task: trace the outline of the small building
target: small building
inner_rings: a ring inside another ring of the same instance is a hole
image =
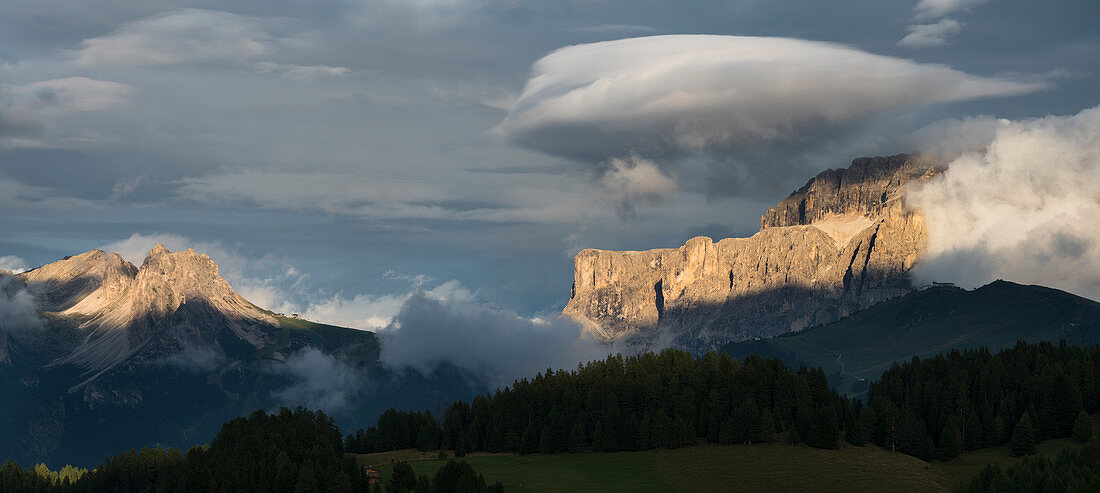
[[[369,484],[380,484],[382,481],[382,475],[381,471],[373,467],[368,466],[365,471],[367,479]]]

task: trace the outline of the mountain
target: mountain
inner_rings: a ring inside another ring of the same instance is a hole
[[[562,313],[577,320],[599,337],[645,348],[669,344],[699,350],[714,349],[728,342],[776,335],[826,323],[912,290],[907,272],[924,252],[926,232],[922,216],[905,205],[905,187],[933,179],[943,168],[923,156],[905,155],[855,159],[848,168],[824,171],[763,215],[760,231],[750,238],[729,238],[716,242],[706,237],[694,237],[678,248],[637,251],[582,250],[575,258],[572,297]]]
[[[1100,345],[1100,303],[1058,290],[1040,286],[1025,285],[999,280],[972,291],[949,286],[930,287],[868,308],[834,323],[778,337],[729,344],[722,349],[740,359],[752,354],[783,359],[789,364],[824,368],[832,383],[842,391],[858,393],[865,389],[866,379],[876,379],[895,362],[945,352],[983,346],[993,351],[1013,345],[1019,340],[1056,342],[1062,339],[1073,345]]]
[[[376,334],[280,316],[254,305],[233,290],[210,257],[188,250],[174,253],[157,244],[138,268],[114,254],[93,250],[16,275],[0,275],[0,288],[33,300],[38,312],[37,322],[16,328],[11,319],[0,320],[0,435],[0,456],[23,462],[90,465],[117,451],[149,445],[188,446],[207,442],[226,420],[263,408],[299,404],[330,408],[344,426],[359,426],[390,407],[428,408],[484,390],[454,368],[442,368],[432,375],[386,369],[379,360],[380,345]]]
[[[85,385],[115,366],[125,362],[151,361],[182,353],[192,354],[201,353],[235,356],[249,353],[272,343],[280,326],[276,319],[237,294],[219,274],[217,265],[206,255],[201,255],[190,249],[174,254],[158,243],[148,255],[140,268],[136,268],[116,253],[109,255],[98,249],[19,274],[31,291],[40,294],[43,311],[79,322],[78,328],[84,336],[83,341],[68,355],[51,363],[56,365],[70,363],[85,369],[88,379],[79,385]]]

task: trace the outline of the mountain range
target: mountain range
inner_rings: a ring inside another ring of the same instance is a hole
[[[982,346],[993,352],[1013,345],[1020,341],[1057,343],[1064,340],[1067,344],[1085,346],[1100,344],[1100,303],[1052,288],[998,280],[974,290],[967,290],[949,285],[929,286],[901,297],[878,304],[833,323],[775,337],[728,344],[721,349],[739,359],[754,355],[779,358],[793,366],[823,367],[831,382],[839,391],[857,394],[866,389],[867,380],[876,379],[893,364],[915,357],[925,358],[936,354]]]
[[[93,250],[5,278],[4,290],[32,294],[39,311],[36,325],[15,328],[9,319],[0,323],[0,391],[5,397],[0,405],[0,455],[25,462],[50,461],[74,464],[93,464],[118,451],[153,444],[184,446],[205,443],[224,421],[257,409],[300,403],[329,407],[348,425],[360,423],[393,406],[425,408],[481,390],[458,370],[445,367],[426,377],[413,371],[392,371],[379,363],[380,345],[376,334],[281,316],[256,306],[234,291],[208,256],[189,250],[174,253],[157,244],[138,268],[116,254]]]
[[[0,273],[0,295],[32,307],[30,316],[0,312],[0,437],[0,456],[21,461],[89,465],[120,451],[148,445],[188,446],[207,442],[224,421],[260,409],[298,403],[327,409],[346,430],[375,420],[384,409],[429,409],[491,389],[467,371],[445,364],[429,374],[386,367],[380,359],[382,341],[375,333],[327,325],[273,313],[241,297],[220,274],[214,260],[192,250],[172,252],[157,244],[137,267],[115,253],[93,250],[18,274]],[[904,202],[908,188],[935,178],[944,168],[924,156],[904,155],[856,159],[847,169],[825,170],[761,216],[761,230],[750,238],[692,238],[683,247],[635,252],[584,250],[575,257],[572,293],[563,312],[602,341],[619,343],[631,353],[668,345],[697,352],[720,349],[740,357],[756,354],[823,368],[840,391],[856,394],[893,362],[953,349],[1008,346],[1020,339],[1095,344],[1100,340],[1100,304],[1058,290],[999,281],[971,292],[953,287],[915,288],[908,272],[923,257],[927,234],[922,215]]]

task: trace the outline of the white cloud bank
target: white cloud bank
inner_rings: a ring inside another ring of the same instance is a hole
[[[1056,116],[1020,121],[973,119],[938,125],[932,134],[948,131],[981,139],[968,145],[952,144],[955,148],[987,149],[983,152],[966,152],[950,163],[947,173],[909,194],[912,204],[922,211],[928,227],[929,241],[927,256],[912,271],[919,281],[955,281],[967,287],[979,286],[998,278],[1059,288],[1094,299],[1100,299],[1100,150],[1100,106],[1069,116]]]
[[[272,54],[275,50],[272,37],[264,30],[262,19],[212,10],[194,9],[182,9],[127,23],[110,34],[84,40],[81,48],[73,54],[76,65],[93,67],[108,66],[134,66],[175,64],[188,62],[237,61]]]
[[[281,36],[277,32],[285,20],[241,15],[216,10],[188,8],[176,10],[125,23],[112,32],[83,40],[80,47],[70,53],[72,63],[81,67],[159,66],[200,63],[205,64],[217,63],[240,64],[248,66],[256,73],[269,73],[300,80],[306,80],[327,76],[343,76],[352,72],[348,68],[323,65],[302,65],[278,63],[262,60],[276,54],[282,47],[302,47],[310,43],[300,38]]]
[[[0,271],[8,271],[15,274],[24,272],[28,267],[25,260],[20,257],[9,255],[0,256]]]
[[[579,325],[564,318],[556,317],[552,320],[528,319],[510,311],[471,301],[442,300],[418,293],[407,300],[394,320],[393,327],[383,332],[381,360],[390,367],[410,367],[427,374],[445,361],[481,377],[493,387],[508,385],[516,378],[529,377],[550,367],[557,369],[574,367],[579,363],[601,358],[614,351],[612,347],[598,342],[582,331]]]
[[[667,35],[567,46],[535,62],[532,75],[510,113],[495,130],[515,143],[550,153],[597,162],[638,152],[644,156],[661,155],[673,157],[700,153],[737,154],[772,145],[802,144],[831,127],[864,120],[875,115],[913,106],[1028,93],[1043,88],[1042,84],[975,76],[943,66],[869,53],[844,45],[787,38],[702,35]]]

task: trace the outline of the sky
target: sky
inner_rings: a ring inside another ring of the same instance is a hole
[[[573,254],[584,248],[632,250],[678,246],[692,236],[749,236],[757,230],[762,212],[823,169],[845,167],[856,157],[928,150],[951,140],[958,148],[996,141],[1003,150],[1030,134],[1069,132],[1077,152],[1063,156],[1078,167],[1032,159],[1061,176],[1037,184],[1048,195],[1070,187],[1075,201],[1056,210],[1021,202],[1053,239],[1050,245],[1013,244],[992,253],[985,247],[1002,227],[942,222],[937,239],[959,231],[982,231],[985,237],[936,243],[953,263],[929,264],[936,276],[976,254],[997,260],[970,275],[974,282],[1006,274],[997,267],[1040,252],[1068,252],[1088,261],[1084,277],[1061,285],[1082,294],[1100,293],[1097,228],[1050,226],[1096,216],[1096,115],[1086,111],[1100,104],[1100,6],[1095,1],[923,0],[910,2],[728,1],[457,0],[145,2],[0,0],[0,269],[24,269],[95,248],[117,250],[137,265],[154,243],[209,252],[236,289],[261,306],[364,329],[383,328],[412,303],[469,299],[530,320],[549,320],[569,300]],[[968,180],[1027,182],[1029,168],[1002,153],[984,160],[970,156],[956,179],[925,203],[989,208],[1005,187],[977,190],[985,200],[963,200]],[[1030,265],[1018,275],[1043,281],[1044,265]],[[1075,275],[1073,266],[1059,266],[1060,280]],[[1017,174],[982,175],[1003,165]]]

